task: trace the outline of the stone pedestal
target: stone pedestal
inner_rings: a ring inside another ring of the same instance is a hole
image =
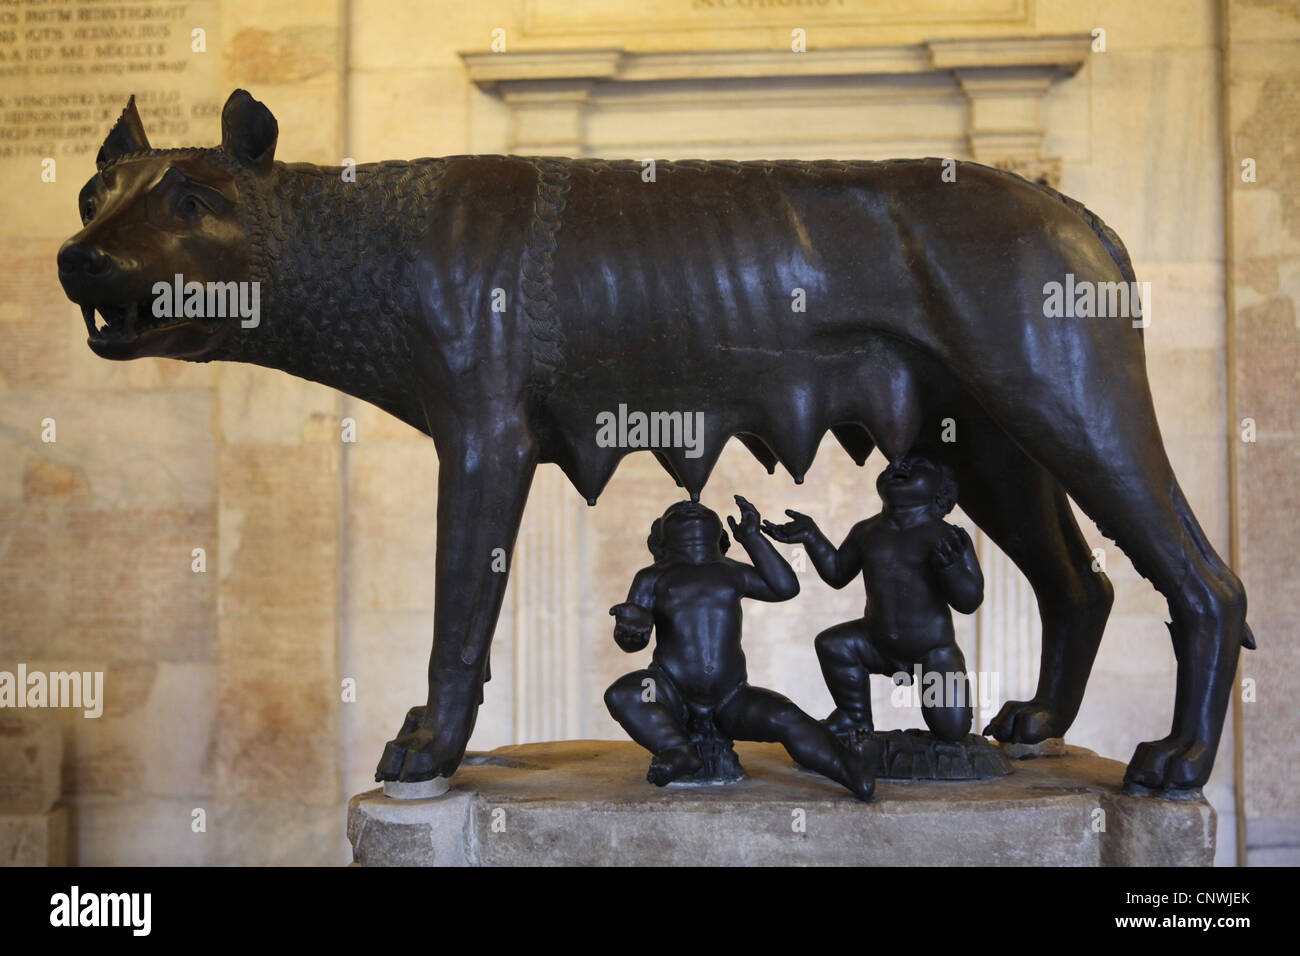
[[[748,777],[739,783],[715,788],[659,789],[644,781],[649,755],[631,742],[569,741],[507,747],[466,757],[447,794],[428,800],[394,801],[377,788],[350,800],[347,828],[356,863],[363,865],[960,865],[1209,866],[1214,856],[1216,813],[1206,801],[1176,802],[1120,794],[1124,765],[1082,749],[1067,747],[1064,755],[1015,762],[1012,775],[987,781],[879,782],[875,801],[863,805],[835,783],[797,771],[779,745],[743,743],[735,745]]]

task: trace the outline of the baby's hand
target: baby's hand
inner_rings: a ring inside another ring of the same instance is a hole
[[[619,647],[628,652],[636,652],[647,646],[653,625],[653,614],[649,610],[630,602],[625,602],[610,608],[610,614],[616,618],[614,638]]]
[[[815,539],[817,532],[817,528],[812,518],[787,508],[785,514],[794,520],[782,525],[777,525],[769,521],[764,521],[762,526],[764,531],[771,537],[780,542],[790,544],[811,544]]]
[[[931,554],[931,563],[937,569],[947,568],[960,559],[972,545],[971,539],[965,530],[959,526],[945,525],[945,531],[943,539]]]
[[[741,517],[739,523],[729,515],[728,522],[734,537],[739,541],[743,541],[747,538],[751,538],[759,533],[760,521],[759,513],[753,505],[740,495],[735,495],[735,500],[739,508]]]

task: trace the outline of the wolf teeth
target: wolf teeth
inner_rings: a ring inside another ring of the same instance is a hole
[[[97,306],[80,306],[89,336],[96,339],[114,339],[131,340],[143,333],[169,323],[173,320],[157,319],[152,315],[149,302],[136,300],[122,303],[104,303]]]

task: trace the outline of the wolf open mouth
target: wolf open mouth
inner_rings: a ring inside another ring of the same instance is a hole
[[[186,325],[205,327],[213,326],[217,323],[194,317],[156,317],[153,313],[153,298],[124,303],[105,303],[81,306],[84,321],[91,340],[127,342],[145,332]]]

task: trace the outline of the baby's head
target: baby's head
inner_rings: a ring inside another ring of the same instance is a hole
[[[935,509],[936,518],[946,515],[955,507],[957,498],[957,484],[951,467],[918,453],[913,452],[888,465],[877,480],[877,488],[882,500],[892,508],[906,508],[929,504]]]
[[[676,503],[668,508],[661,517],[654,522],[647,543],[650,551],[657,561],[663,558],[669,550],[703,542],[715,543],[724,555],[730,546],[730,540],[723,527],[719,516],[712,510],[696,502],[688,500]]]

